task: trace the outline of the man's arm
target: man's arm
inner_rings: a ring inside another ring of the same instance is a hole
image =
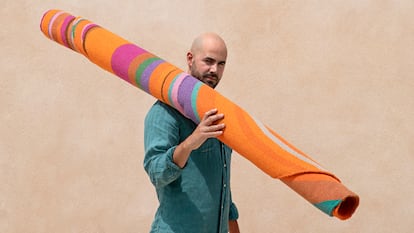
[[[177,179],[181,174],[181,170],[173,161],[173,153],[176,147],[180,142],[179,128],[180,120],[176,115],[180,114],[163,103],[158,100],[152,107],[145,118],[144,125],[144,142],[145,150],[144,167],[151,181],[155,187],[159,188],[168,184]]]
[[[225,126],[224,123],[218,124],[214,123],[224,118],[224,114],[217,114],[218,110],[216,109],[212,109],[205,113],[202,120],[192,134],[185,139],[184,141],[177,146],[173,154],[173,162],[182,169],[186,164],[190,154],[192,151],[198,148],[209,138],[217,137],[221,135]]]

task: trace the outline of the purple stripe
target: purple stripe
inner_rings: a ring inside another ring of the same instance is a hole
[[[61,31],[60,31],[63,43],[65,46],[71,48],[68,43],[67,36],[68,26],[70,23],[75,17],[71,15],[67,16],[69,17],[66,17],[61,27]]]
[[[157,60],[148,65],[147,68],[143,71],[140,81],[141,79],[141,85],[143,90],[150,94],[151,94],[149,91],[149,83],[151,75],[156,68],[157,67],[162,63],[166,62],[162,60]]]
[[[189,75],[184,78],[179,88],[178,95],[178,101],[183,108],[184,110],[184,115],[186,116],[195,122],[197,122],[197,119],[194,112],[193,113],[192,102],[192,93],[195,86],[198,81],[198,80],[193,77]]]
[[[141,54],[146,53],[147,51],[133,44],[125,44],[120,46],[119,46],[112,55],[111,60],[111,66],[114,73],[115,74],[123,79],[128,82],[129,82],[128,73],[128,71],[130,64],[133,60],[133,59]]]

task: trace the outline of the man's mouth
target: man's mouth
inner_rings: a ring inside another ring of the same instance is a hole
[[[206,84],[213,88],[217,85],[218,81],[218,77],[215,75],[210,74],[206,75],[203,75],[202,77],[202,81]]]
[[[217,82],[217,76],[211,75],[207,75],[203,77],[205,78],[205,79],[210,81]]]

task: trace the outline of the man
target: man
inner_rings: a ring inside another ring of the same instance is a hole
[[[173,108],[158,100],[152,107],[145,118],[145,128],[144,132],[145,152],[144,167],[156,189],[159,205],[150,232],[198,233],[239,233],[239,228],[237,222],[238,212],[236,207],[232,201],[230,187],[230,160],[232,150],[215,138],[222,134],[225,127],[223,123],[217,124],[216,122],[224,118],[224,114],[219,114],[217,109],[212,109],[206,112],[198,126]],[[227,56],[227,49],[224,41],[217,35],[213,33],[205,33],[195,39],[187,55],[188,73],[213,88],[219,83],[223,74]]]

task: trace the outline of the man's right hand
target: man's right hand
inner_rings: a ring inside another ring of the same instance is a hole
[[[188,147],[194,150],[199,148],[208,138],[212,138],[220,136],[222,134],[225,127],[224,123],[216,124],[216,122],[224,118],[224,114],[218,114],[218,109],[212,109],[205,113],[201,121],[197,127],[191,135],[184,141]]]
[[[182,143],[178,145],[174,152],[173,156],[173,160],[180,168],[184,167],[186,163],[191,152],[192,151],[199,148],[208,138],[214,138],[219,136],[223,134],[223,131],[225,127],[225,123],[216,123],[224,118],[224,114],[218,114],[218,109],[211,109],[205,113],[201,121],[192,134],[185,139]]]

